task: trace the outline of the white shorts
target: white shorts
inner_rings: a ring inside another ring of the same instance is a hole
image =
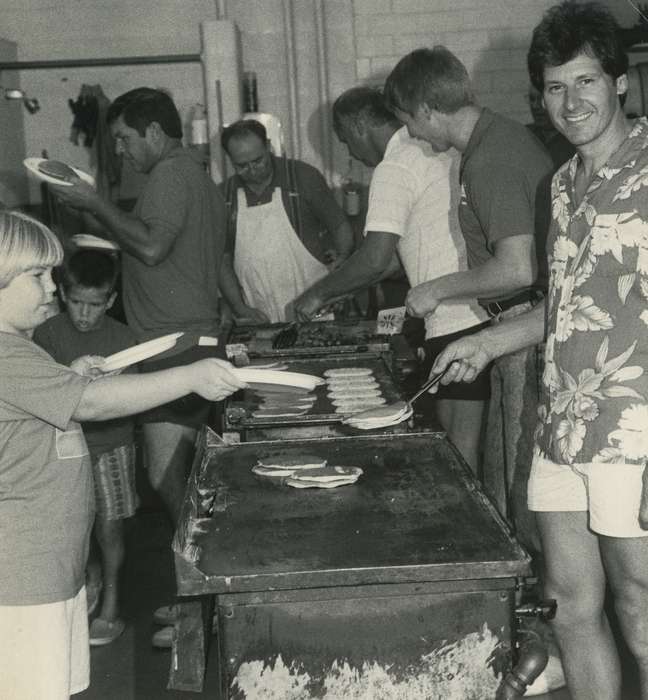
[[[640,527],[638,519],[644,465],[595,463],[572,465],[560,465],[535,454],[528,483],[528,506],[531,511],[560,512],[571,511],[589,512],[589,528],[599,534],[612,537],[648,537],[648,531]]]
[[[90,668],[86,592],[83,586],[75,598],[50,604],[18,606],[0,606],[0,698],[15,700],[68,700],[70,695],[88,689],[90,678]]]

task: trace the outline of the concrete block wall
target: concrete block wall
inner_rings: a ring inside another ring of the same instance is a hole
[[[471,76],[480,103],[525,123],[530,119],[526,99],[528,80],[526,66],[526,53],[532,29],[540,19],[544,10],[554,4],[552,0],[353,0],[354,19],[357,55],[356,64],[356,76],[359,82],[382,83],[399,58],[416,48],[443,44],[456,54],[466,66]]]

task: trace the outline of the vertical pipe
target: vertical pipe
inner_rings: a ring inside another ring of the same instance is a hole
[[[210,150],[210,166],[212,178],[218,183],[226,176],[226,161],[220,145],[220,131],[223,126],[240,118],[241,112],[241,79],[239,45],[236,25],[230,20],[207,20],[201,23],[202,61]]]
[[[291,143],[292,157],[297,159],[301,157],[301,148],[299,132],[299,115],[297,97],[297,80],[295,50],[295,38],[293,4],[292,0],[282,0],[282,4],[285,39],[286,43],[287,77],[289,100]]]
[[[315,0],[315,20],[318,78],[319,95],[321,108],[320,113],[320,134],[323,162],[323,174],[328,183],[332,186],[332,132],[330,114],[326,45],[324,7],[323,0]]]
[[[227,19],[227,0],[216,0],[216,17],[218,20]]]

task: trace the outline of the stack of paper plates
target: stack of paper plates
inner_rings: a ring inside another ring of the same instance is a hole
[[[121,250],[119,246],[113,242],[107,240],[90,234],[76,234],[69,239],[78,247],[115,251]]]
[[[178,332],[162,336],[111,355],[105,358],[105,363],[100,366],[101,371],[106,372],[111,372],[116,370],[120,370],[161,353],[173,347],[176,343],[178,338],[182,336],[183,332]]]
[[[272,384],[297,387],[311,391],[317,386],[324,383],[324,380],[317,376],[301,373],[289,372],[281,370],[271,369],[261,369],[246,367],[234,367],[232,370],[237,377],[248,384]]]

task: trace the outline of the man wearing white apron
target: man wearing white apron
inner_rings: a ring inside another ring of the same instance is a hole
[[[294,319],[292,302],[306,289],[328,273],[327,260],[347,258],[353,246],[353,235],[350,225],[321,174],[313,167],[300,161],[276,158],[271,154],[264,126],[254,120],[243,120],[227,127],[222,134],[223,149],[228,153],[236,174],[226,182],[225,188],[228,211],[228,228],[229,250],[234,256],[234,269],[247,304],[264,313],[271,322],[285,322]],[[327,232],[331,240],[326,241]]]

